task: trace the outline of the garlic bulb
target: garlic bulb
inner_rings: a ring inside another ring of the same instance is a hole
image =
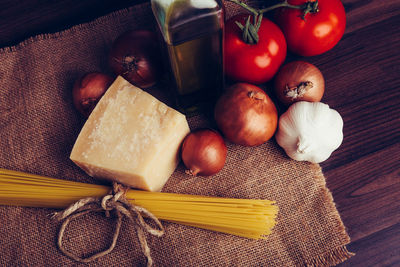
[[[338,148],[342,142],[343,138],[343,121],[341,116],[336,110],[330,109],[328,105],[320,102],[310,102],[303,101],[292,104],[289,108],[279,119],[279,127],[276,136],[277,143],[282,147],[290,158],[300,161],[309,161],[314,163],[318,163],[328,159],[332,152]]]

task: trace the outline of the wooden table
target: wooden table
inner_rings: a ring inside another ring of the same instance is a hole
[[[352,239],[349,250],[355,252],[356,256],[342,264],[342,266],[387,266],[400,265],[400,132],[400,0],[388,0],[382,1],[342,0],[347,13],[347,27],[344,37],[334,49],[322,55],[305,59],[319,67],[326,79],[326,92],[323,101],[339,111],[344,120],[344,142],[329,160],[321,164],[327,179],[327,185],[332,192],[339,211]],[[79,1],[67,0],[52,1],[48,0],[0,0],[0,47],[13,45],[31,36],[42,33],[55,32],[79,23],[86,22],[115,10],[127,7],[143,0],[83,0]]]

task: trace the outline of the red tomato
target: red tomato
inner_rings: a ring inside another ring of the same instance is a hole
[[[264,17],[258,32],[259,40],[257,44],[248,44],[243,41],[242,36],[242,30],[236,25],[235,21],[239,21],[244,26],[248,15],[244,14],[240,14],[233,17],[226,22],[224,42],[224,63],[226,75],[234,81],[245,82],[256,84],[260,84],[272,79],[285,59],[287,50],[284,35],[277,25]]]
[[[340,0],[318,0],[319,11],[316,13],[309,13],[305,16],[305,20],[302,19],[303,11],[299,9],[283,8],[279,9],[276,14],[276,22],[281,28],[286,38],[289,50],[296,54],[303,56],[312,56],[321,54],[331,49],[337,44],[344,34],[346,22],[345,11],[343,6]],[[308,0],[289,0],[288,3],[295,5],[300,5],[306,3]]]

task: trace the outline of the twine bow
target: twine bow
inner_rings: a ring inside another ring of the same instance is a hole
[[[113,188],[113,192],[101,198],[95,197],[89,197],[81,199],[73,204],[63,211],[54,213],[53,217],[60,221],[64,220],[62,225],[59,231],[57,244],[60,250],[67,256],[78,262],[88,263],[111,252],[114,248],[119,235],[122,222],[123,215],[127,217],[135,226],[143,254],[147,257],[147,266],[152,266],[153,261],[150,254],[150,249],[147,243],[144,231],[160,238],[164,233],[164,229],[160,221],[150,212],[145,208],[131,204],[125,197],[125,194],[127,189],[122,187],[120,184],[114,183]],[[102,212],[105,211],[106,216],[109,217],[111,211],[114,211],[117,216],[117,221],[113,238],[110,247],[105,250],[86,258],[82,258],[66,250],[63,244],[63,238],[66,228],[70,222],[78,217],[91,212]],[[144,221],[143,215],[144,216],[152,220],[158,227],[153,227]]]

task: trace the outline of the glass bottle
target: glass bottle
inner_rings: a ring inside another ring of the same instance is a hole
[[[164,41],[166,53],[169,64],[168,69],[170,69],[178,109],[188,115],[192,114],[204,108],[209,109],[214,103],[221,92],[224,84],[223,77],[223,31],[224,15],[222,3],[218,0],[151,0],[152,9]]]

